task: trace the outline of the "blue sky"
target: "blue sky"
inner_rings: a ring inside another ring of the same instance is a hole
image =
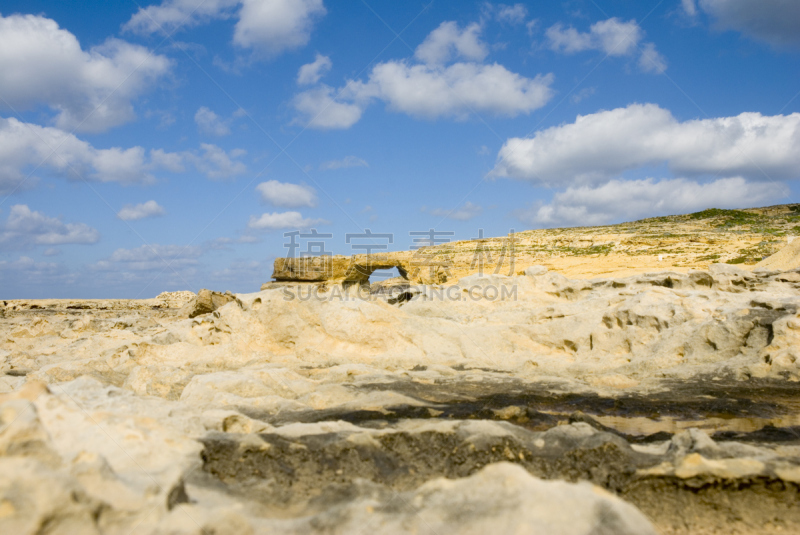
[[[800,3],[788,0],[581,0],[496,3],[463,1],[403,2],[375,0],[167,0],[162,2],[5,0],[0,8],[0,298],[150,297],[167,290],[210,288],[253,292],[270,277],[273,258],[286,254],[286,231],[331,233],[325,250],[352,254],[347,233],[393,233],[389,251],[413,246],[411,231],[452,231],[455,239],[504,235],[511,229],[603,224],[714,207],[732,208],[797,202],[800,167]]]

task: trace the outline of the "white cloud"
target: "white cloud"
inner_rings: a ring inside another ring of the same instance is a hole
[[[699,0],[700,7],[715,18],[719,27],[740,31],[754,38],[776,45],[800,44],[800,2],[793,0],[766,0],[762,1],[744,0]]]
[[[425,65],[409,65],[403,62],[392,61],[375,66],[367,83],[358,83],[351,85],[353,94],[358,98],[377,98],[386,102],[390,108],[417,117],[427,118],[448,117],[465,118],[472,112],[487,112],[499,116],[514,117],[520,114],[526,114],[543,106],[552,96],[553,75],[537,76],[531,79],[509,71],[499,64],[486,65],[471,63],[456,63],[444,68],[436,68]]]
[[[681,4],[684,11],[687,16],[691,17],[695,17],[697,14],[697,6],[695,0],[681,0]]]
[[[604,21],[600,21],[592,25],[589,32],[583,34],[572,27],[565,28],[561,23],[552,26],[545,32],[550,48],[555,51],[570,54],[588,50],[600,50],[611,56],[630,56],[639,50],[639,46],[644,36],[644,32],[634,20],[624,22],[617,18],[611,18]],[[660,74],[666,70],[666,62],[653,43],[646,43],[643,47],[639,61],[640,68],[645,72]]]
[[[655,45],[652,43],[646,43],[643,47],[639,61],[639,66],[642,71],[649,72],[657,74],[661,74],[666,71],[667,66],[666,59],[656,49]]]
[[[299,212],[293,211],[279,213],[264,213],[259,217],[251,216],[247,227],[254,230],[273,230],[290,228],[297,229],[302,229],[309,228],[316,225],[326,225],[330,222],[320,219],[310,219],[304,218]]]
[[[187,165],[191,165],[211,180],[229,179],[247,172],[247,166],[237,159],[247,154],[244,149],[233,149],[228,152],[216,145],[203,143],[199,146],[202,152],[194,151],[186,151],[170,153],[160,149],[154,149],[150,151],[150,168],[162,168],[174,173],[186,173]]]
[[[498,20],[513,24],[518,24],[523,22],[527,16],[528,12],[527,8],[522,3],[518,3],[513,5],[509,5],[499,4],[496,16]]]
[[[124,29],[142,34],[175,31],[182,27],[192,27],[217,19],[238,18],[234,31],[233,42],[240,47],[254,50],[261,55],[274,55],[286,50],[297,48],[304,45],[308,42],[314,22],[327,13],[322,0],[165,0],[160,4],[141,9],[125,24]]]
[[[118,212],[117,217],[122,220],[129,221],[160,216],[165,214],[165,209],[155,201],[151,200],[144,203],[133,205],[127,204]]]
[[[335,95],[331,87],[323,85],[295,96],[293,105],[303,118],[296,121],[317,129],[346,129],[357,122],[368,105],[376,99],[385,102],[390,109],[416,117],[432,119],[443,117],[465,119],[473,112],[509,117],[527,114],[545,105],[552,97],[553,74],[539,75],[531,79],[509,71],[501,65],[462,61],[445,66],[454,56],[476,60],[483,59],[486,54],[485,45],[478,40],[480,25],[474,24],[461,31],[455,22],[445,22],[432,32],[417,49],[415,56],[424,64],[416,64],[409,61],[391,61],[375,65],[366,81],[351,81]]]
[[[316,84],[332,67],[332,63],[329,57],[322,55],[318,53],[314,62],[301,66],[298,72],[297,79],[297,85],[307,85]]]
[[[184,160],[185,153],[172,153],[166,152],[162,149],[152,149],[150,152],[150,157],[153,167],[162,168],[174,173],[182,173],[186,171]]]
[[[55,21],[36,15],[12,15],[0,18],[0,92],[7,103],[17,109],[30,109],[42,103],[56,111],[55,124],[59,129],[89,132],[101,132],[135,118],[132,102],[170,71],[171,61],[164,56],[154,54],[146,48],[116,39],[110,39],[86,52],[72,33],[59,27]]]
[[[624,22],[616,18],[611,18],[604,21],[600,21],[592,25],[588,33],[581,33],[571,27],[565,29],[560,23],[548,28],[546,35],[552,50],[567,53],[574,53],[589,50],[601,50],[610,55],[615,56],[631,55],[636,49],[643,36],[643,32],[635,20]]]
[[[476,23],[471,24],[461,31],[456,22],[448,21],[442,23],[437,29],[433,30],[417,48],[414,56],[423,63],[433,65],[440,65],[448,62],[452,59],[459,57],[475,61],[482,61],[488,54],[487,47],[480,39],[479,35],[482,29],[480,25]]]
[[[158,5],[152,5],[141,9],[123,26],[124,30],[142,34],[158,33],[163,31],[170,32],[176,31],[180,28],[187,28],[207,23],[214,19],[223,19],[233,17],[235,8],[239,6],[241,0],[167,0]]]
[[[579,103],[585,99],[595,94],[597,88],[593,87],[586,87],[577,92],[572,94],[570,98],[571,102],[575,104]]]
[[[234,41],[237,45],[248,48],[254,48],[268,54],[276,54],[284,50],[297,48],[304,45],[308,42],[313,24],[319,18],[326,14],[322,0],[243,0],[240,18],[235,28]]]
[[[312,128],[321,129],[347,129],[357,122],[361,117],[363,111],[360,105],[338,101],[332,96],[333,88],[324,85],[320,87],[297,94],[293,102],[295,109],[305,116],[303,123]]]
[[[357,167],[370,167],[366,160],[353,156],[348,156],[340,160],[332,160],[324,162],[320,165],[320,170],[332,170]]]
[[[271,180],[260,184],[255,188],[261,195],[262,200],[275,206],[293,208],[304,206],[311,207],[316,206],[317,200],[315,190],[307,186],[289,183],[283,183],[275,180]]]
[[[182,173],[186,171],[187,165],[191,165],[211,180],[228,179],[246,173],[247,169],[246,165],[237,159],[248,153],[242,149],[234,149],[227,151],[214,144],[201,143],[200,148],[203,152],[193,151],[185,151],[172,153],[166,152],[161,149],[155,149],[150,151],[151,168],[162,168],[174,173]]]
[[[626,170],[667,163],[672,171],[680,175],[697,176],[707,174],[721,174],[725,176],[741,176],[752,180],[800,178],[800,114],[764,116],[759,113],[743,113],[737,116],[679,122],[669,111],[652,104],[633,104],[627,107],[577,117],[575,122],[538,131],[533,138],[511,138],[501,147],[496,165],[491,175],[521,178],[548,185],[592,184],[610,178]]]
[[[247,172],[247,166],[236,159],[246,154],[246,151],[239,149],[234,149],[227,152],[223,149],[215,145],[203,143],[201,146],[203,153],[199,155],[190,152],[180,153],[184,159],[190,162],[195,166],[197,170],[206,175],[209,179],[216,180],[229,179]]]
[[[351,82],[343,91],[340,100],[333,99],[332,88],[325,86],[302,93],[295,98],[294,107],[305,116],[304,124],[317,129],[346,129],[356,123],[371,100],[376,99],[383,101],[392,109],[415,117],[433,119],[441,117],[466,118],[473,112],[509,117],[527,114],[545,105],[553,95],[551,87],[554,77],[550,74],[537,76],[531,79],[509,71],[499,64],[486,65],[471,63],[456,63],[443,68],[392,61],[374,67],[367,82]]]
[[[147,184],[156,181],[152,173],[155,169],[165,169],[177,173],[184,172],[187,164],[191,164],[211,179],[228,178],[247,172],[246,166],[237,159],[245,153],[237,149],[227,152],[215,145],[201,144],[202,153],[192,152],[168,153],[159,148],[147,152],[143,147],[97,149],[85,141],[56,128],[24,123],[12,118],[0,118],[0,193],[11,191],[26,179],[26,173],[36,170],[50,170],[71,180],[83,180],[129,184]]]
[[[429,210],[428,213],[433,216],[451,219],[461,221],[468,221],[481,214],[484,209],[480,206],[467,201],[463,206],[451,210],[443,209],[437,209]]]
[[[225,122],[221,120],[217,114],[208,108],[203,106],[198,109],[194,117],[194,119],[201,133],[217,136],[224,136],[228,135],[232,132],[229,127]]]
[[[49,217],[39,212],[33,211],[26,205],[13,205],[10,210],[9,216],[5,224],[0,227],[0,246],[4,249],[23,249],[38,245],[89,244],[96,243],[100,237],[99,231],[83,223],[64,223],[59,219]]]
[[[37,167],[48,169],[74,180],[84,179],[104,182],[137,183],[149,183],[154,180],[147,161],[145,151],[142,147],[98,149],[72,135],[52,127],[44,127],[19,121],[13,118],[0,118],[0,191],[10,191],[25,179],[26,172]]]
[[[570,187],[566,191],[556,194],[550,204],[535,206],[531,209],[517,214],[520,219],[529,224],[549,227],[567,225],[591,226],[605,224],[623,220],[627,221],[660,215],[688,213],[711,208],[738,208],[749,207],[776,200],[785,195],[785,191],[778,184],[751,183],[740,177],[719,179],[705,184],[681,178],[656,181],[652,178],[643,180],[612,180],[598,187]]]
[[[683,12],[687,14],[688,16],[693,17],[697,16],[697,5],[694,0],[681,0],[681,7],[683,8]]]

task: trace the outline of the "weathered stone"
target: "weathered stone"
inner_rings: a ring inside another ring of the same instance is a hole
[[[235,300],[235,296],[229,292],[223,293],[213,291],[206,289],[201,289],[195,297],[180,309],[179,315],[190,318],[213,312],[226,304]]]
[[[787,244],[777,252],[756,264],[755,268],[785,271],[800,268],[800,239],[794,239],[791,243]]]
[[[215,311],[189,319],[170,310],[139,305],[67,309],[61,304],[17,303],[0,323],[0,462],[7,478],[0,482],[0,532],[35,532],[47,518],[47,530],[77,533],[175,533],[346,532],[375,520],[375,533],[426,528],[420,517],[440,531],[469,532],[470,526],[580,533],[587,522],[611,532],[624,532],[640,514],[604,493],[620,495],[670,533],[759,533],[768,524],[791,532],[800,528],[800,453],[795,402],[800,391],[800,288],[782,272],[753,272],[722,267],[706,272],[653,272],[621,278],[574,279],[538,267],[522,274],[472,273],[450,286],[401,284],[403,302],[386,287],[344,289],[340,284],[290,282],[215,303],[213,292],[202,292]],[[548,499],[563,493],[575,518],[567,516]],[[585,482],[578,487],[545,484],[542,480]],[[685,428],[705,425],[709,434]]]

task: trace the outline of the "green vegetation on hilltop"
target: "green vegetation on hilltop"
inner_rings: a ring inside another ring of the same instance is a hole
[[[739,210],[732,210],[712,208],[688,215],[688,219],[694,220],[715,219],[713,226],[719,228],[727,228],[748,225],[755,225],[764,224],[770,219],[762,215]]]

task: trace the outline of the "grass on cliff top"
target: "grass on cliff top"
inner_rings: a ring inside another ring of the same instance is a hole
[[[718,228],[727,228],[748,225],[754,225],[765,224],[771,219],[763,215],[739,210],[730,210],[713,208],[687,215],[690,220],[696,220],[711,219],[715,220],[712,225]]]
[[[795,233],[800,233],[800,204],[791,204],[757,208],[751,208],[738,210],[711,208],[698,212],[682,215],[663,216],[616,224],[591,227],[577,227],[549,229],[534,229],[517,232],[518,239],[533,235],[547,236],[578,233],[590,235],[599,234],[632,234],[643,240],[649,240],[669,238],[683,238],[696,235],[703,232],[719,232],[739,234],[744,233],[756,234],[771,240]],[[582,254],[605,253],[605,251],[593,251]],[[755,255],[749,255],[748,260],[754,259]]]

